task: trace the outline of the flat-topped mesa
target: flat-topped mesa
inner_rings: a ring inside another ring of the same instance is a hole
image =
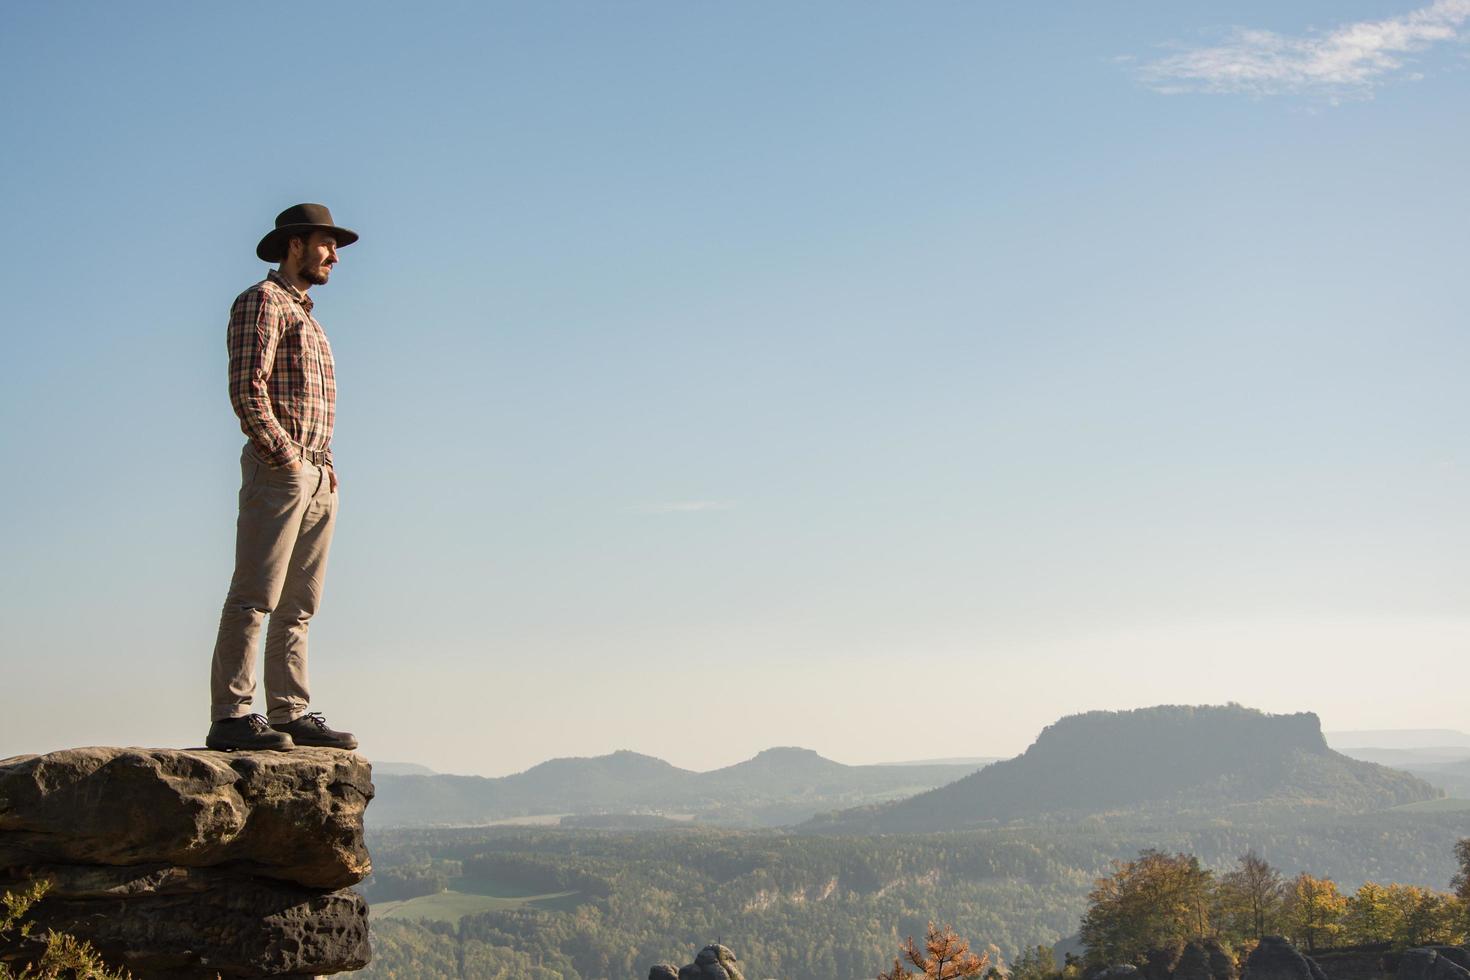
[[[30,882],[46,881],[50,890],[31,915],[38,927],[70,933],[91,942],[108,962],[151,978],[255,977],[326,974],[362,968],[369,958],[366,902],[351,887],[372,871],[363,836],[363,814],[374,793],[369,762],[353,753],[328,749],[225,753],[211,751],[94,747],[0,760],[0,891],[17,891]],[[0,962],[28,955],[27,948],[0,946]]]
[[[1126,711],[1097,711],[1066,717],[1047,727],[1021,756],[995,763],[954,782],[908,798],[819,817],[808,825],[823,832],[919,832],[952,831],[1038,818],[1076,819],[1085,815],[1118,813],[1213,814],[1226,807],[1356,814],[1437,798],[1444,794],[1414,775],[1343,756],[1327,746],[1316,714],[1273,715],[1231,704],[1191,706],[1163,705]]]

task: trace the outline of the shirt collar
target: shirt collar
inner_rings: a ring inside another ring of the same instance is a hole
[[[279,274],[278,270],[273,269],[268,271],[268,280],[275,283],[287,291],[297,302],[301,304],[306,312],[310,313],[315,304],[308,294],[298,289]]]

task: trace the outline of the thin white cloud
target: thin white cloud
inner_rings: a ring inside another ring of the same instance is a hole
[[[1427,6],[1390,19],[1349,23],[1324,34],[1293,38],[1265,30],[1236,28],[1225,44],[1183,51],[1140,66],[1140,79],[1160,92],[1240,93],[1256,95],[1317,94],[1334,97],[1371,95],[1373,88],[1397,76],[1415,77],[1406,70],[1409,56],[1438,44],[1463,40],[1466,22],[1470,20],[1470,0],[1437,0]]]
[[[677,513],[689,513],[724,510],[732,509],[735,505],[734,501],[714,500],[701,500],[697,501],[680,501],[666,502],[648,505],[640,508],[641,512],[662,514]]]

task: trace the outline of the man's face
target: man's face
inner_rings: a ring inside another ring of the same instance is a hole
[[[331,232],[316,230],[301,242],[301,252],[296,261],[296,272],[301,278],[314,285],[322,285],[328,281],[332,267],[337,263],[336,241]]]

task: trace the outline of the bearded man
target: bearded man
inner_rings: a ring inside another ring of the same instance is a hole
[[[312,314],[311,287],[327,284],[341,249],[358,239],[357,233],[336,225],[326,206],[301,203],[283,211],[255,249],[258,258],[280,266],[234,299],[227,330],[229,397],[247,440],[242,452],[235,568],[220,620],[211,671],[211,720],[206,747],[221,750],[287,750],[299,745],[355,749],[356,737],[330,728],[320,712],[308,712],[307,637],[309,622],[318,609],[338,505],[338,483],[331,450],[336,394],[335,366],[325,332]],[[263,666],[267,716],[253,713],[256,653],[261,628],[268,618]]]

